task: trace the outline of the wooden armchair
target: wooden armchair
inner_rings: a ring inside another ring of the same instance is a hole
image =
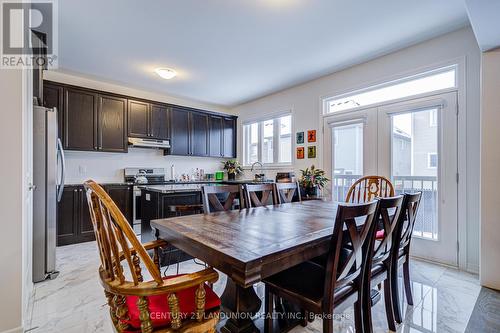
[[[346,198],[346,202],[351,203],[358,203],[369,202],[373,200],[378,197],[394,197],[394,188],[390,180],[382,176],[366,176],[357,180],[350,187]]]
[[[159,249],[168,245],[166,242],[159,240],[144,244],[140,243],[126,219],[103,188],[90,179],[84,183],[92,221],[95,233],[101,261],[99,270],[100,280],[105,292],[112,322],[117,332],[163,333],[168,332],[215,332],[215,327],[219,319],[220,299],[205,283],[214,283],[218,278],[218,273],[211,268],[189,274],[166,277],[162,278],[159,263]],[[142,270],[144,266],[153,280],[145,282]],[[147,252],[153,252],[153,259]],[[128,265],[128,270],[123,267]]]

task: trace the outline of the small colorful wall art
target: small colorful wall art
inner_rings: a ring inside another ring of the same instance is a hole
[[[304,159],[305,154],[304,147],[297,147],[296,150],[296,158],[299,159]]]
[[[308,130],[307,133],[308,138],[308,142],[316,142],[316,130]]]
[[[296,143],[299,144],[303,144],[304,142],[304,132],[297,132],[296,135]]]
[[[308,158],[316,158],[316,146],[308,146]]]

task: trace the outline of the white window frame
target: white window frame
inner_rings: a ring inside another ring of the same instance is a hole
[[[438,162],[437,157],[438,159],[438,154],[434,152],[430,152],[432,153],[427,153],[427,168],[430,169],[435,169],[437,168],[437,164],[436,166],[431,166],[431,156],[435,155],[436,157],[436,163]]]
[[[249,120],[242,123],[242,128],[243,138],[242,142],[243,160],[243,167],[249,167],[253,164],[247,160],[249,145],[249,131],[246,130],[246,126],[258,123],[258,128],[257,161],[261,163],[266,167],[281,166],[291,166],[293,162],[293,152],[295,147],[293,137],[293,117],[291,112],[286,112],[284,113],[274,114],[274,116]],[[262,163],[263,139],[264,132],[263,127],[263,122],[273,120],[273,163]],[[290,137],[291,146],[290,153],[290,162],[279,162],[280,152],[280,139]],[[290,116],[290,134],[284,135],[280,135],[279,119],[286,116]]]
[[[436,109],[432,110],[431,110],[429,114],[429,126],[432,127],[436,127],[438,122],[438,110]]]
[[[415,73],[394,79],[388,80],[359,89],[353,89],[343,93],[324,96],[321,97],[321,106],[322,116],[327,117],[336,114],[341,114],[363,109],[369,108],[396,102],[400,100],[412,99],[431,94],[435,94],[457,90],[459,85],[459,63],[453,63],[431,69],[423,70]],[[365,105],[356,106],[347,109],[330,112],[329,109],[329,105],[332,100],[337,100],[380,89],[416,80],[427,77],[441,74],[453,70],[455,74],[455,85],[456,86],[423,93],[386,100]]]

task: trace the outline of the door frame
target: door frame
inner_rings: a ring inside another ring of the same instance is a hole
[[[466,186],[467,182],[466,175],[466,117],[465,112],[461,108],[466,105],[465,100],[465,61],[457,63],[457,87],[432,92],[372,105],[334,113],[330,114],[322,114],[321,121],[323,147],[321,156],[322,160],[321,163],[326,173],[331,175],[332,169],[332,150],[330,145],[332,141],[332,132],[329,128],[331,123],[340,122],[354,118],[360,118],[360,116],[354,117],[354,113],[366,115],[363,119],[367,119],[368,111],[372,110],[376,115],[378,122],[378,109],[383,108],[389,108],[393,105],[404,103],[411,103],[419,100],[437,98],[448,93],[456,93],[457,131],[457,176],[459,180],[457,186],[457,264],[459,269],[471,271],[475,271],[477,269],[468,267],[467,262],[467,224],[466,220],[467,214]],[[330,198],[332,194],[332,183],[330,182],[325,191],[325,195]],[[377,145],[377,155],[379,148]],[[377,131],[379,126],[377,123]]]
[[[379,136],[377,141],[379,146],[378,151],[377,169],[380,174],[392,178],[392,172],[392,116],[429,110],[435,107],[438,111],[437,144],[438,163],[437,174],[438,183],[437,194],[438,240],[433,240],[417,237],[412,241],[413,255],[420,258],[437,262],[457,268],[459,264],[459,250],[458,245],[459,239],[458,216],[458,196],[459,192],[457,179],[458,169],[458,142],[457,95],[455,91],[425,98],[414,99],[379,107],[377,111],[379,118],[378,122]],[[421,250],[426,247],[432,253],[441,252],[441,256],[428,256]],[[448,237],[446,231],[452,231],[453,235]],[[443,124],[449,125],[444,129]],[[448,194],[451,189],[452,196]],[[453,148],[449,148],[453,142]]]

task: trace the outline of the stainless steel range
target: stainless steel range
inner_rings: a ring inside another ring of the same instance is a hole
[[[138,186],[142,184],[162,184],[166,182],[165,177],[165,168],[124,168],[124,178],[125,182],[134,184],[133,191],[133,225],[140,225],[141,221],[141,213],[140,209],[141,195],[141,191]]]

